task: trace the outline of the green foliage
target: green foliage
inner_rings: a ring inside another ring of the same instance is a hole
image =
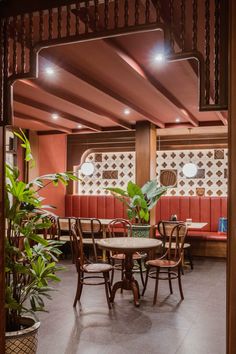
[[[57,173],[41,176],[28,183],[19,180],[19,170],[15,167],[6,164],[6,182],[5,213],[7,221],[7,230],[5,246],[5,276],[6,282],[5,286],[6,330],[19,330],[19,318],[23,313],[28,312],[33,314],[37,311],[45,311],[45,299],[51,299],[51,293],[53,289],[50,285],[52,281],[57,282],[60,280],[55,273],[62,268],[57,265],[58,259],[61,253],[60,247],[63,243],[53,240],[46,240],[40,234],[44,230],[52,227],[51,214],[46,210],[42,204],[43,199],[39,196],[38,192],[43,188],[51,183],[56,186],[60,183],[66,186],[70,180],[77,180],[79,179],[70,172]],[[23,131],[13,133],[22,141],[21,145],[25,150],[26,161],[32,165],[33,159],[30,144]]]
[[[105,188],[108,190],[118,199],[124,203],[127,207],[127,214],[129,219],[140,224],[148,223],[149,219],[149,213],[151,209],[155,206],[161,196],[167,191],[167,187],[159,187],[156,180],[151,180],[153,181],[149,181],[141,187],[134,183],[129,180],[126,190],[119,188]]]

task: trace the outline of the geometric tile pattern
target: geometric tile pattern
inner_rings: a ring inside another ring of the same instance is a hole
[[[29,354],[36,353],[37,348],[38,344],[38,334],[32,334],[31,332],[31,335],[23,335],[21,339],[15,338],[8,338],[7,340],[5,354]]]
[[[177,187],[172,189],[168,189],[167,195],[195,195],[218,196],[227,196],[227,174],[228,160],[227,162],[228,154],[228,149],[215,150],[213,149],[208,149],[206,150],[185,150],[165,151],[157,152],[157,167],[156,171],[159,179],[160,173],[163,169],[169,169],[173,168],[174,164],[177,171]],[[182,170],[183,165],[191,161],[197,165],[198,169],[197,175],[193,178],[187,178],[183,175]]]
[[[135,152],[108,152],[110,153],[90,154],[86,159],[86,161],[90,161],[94,163],[95,170],[92,176],[83,176],[79,171],[79,176],[82,180],[82,182],[78,182],[78,195],[105,195],[110,193],[104,190],[108,187],[115,187],[126,188],[127,184],[130,180],[135,181]]]
[[[166,195],[174,195],[191,196],[195,195],[216,196],[227,196],[227,179],[228,157],[228,149],[203,149],[201,150],[185,150],[163,151],[156,153],[156,160],[157,164],[156,168],[157,178],[160,185],[160,172],[164,170],[174,170],[177,174],[177,182],[174,188],[169,188]],[[85,161],[94,162],[95,170],[92,176],[83,176],[79,171],[79,177],[83,180],[78,185],[78,189],[77,193],[80,195],[105,195],[109,193],[103,189],[107,187],[117,187],[126,188],[128,181],[135,181],[135,152],[110,152],[108,153],[90,154]],[[192,162],[197,165],[198,169],[197,175],[193,178],[187,178],[183,175],[182,170],[184,163]]]

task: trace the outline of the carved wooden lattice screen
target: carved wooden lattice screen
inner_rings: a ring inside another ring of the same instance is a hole
[[[199,104],[200,110],[227,110],[227,0],[221,0],[125,0],[98,0],[72,1],[60,0],[33,2],[24,0],[17,4],[13,0],[9,0],[4,4],[0,5],[1,20],[0,25],[1,57],[0,68],[0,102],[1,124],[11,124],[11,85],[17,78],[37,77],[37,55],[40,49],[50,46],[112,36],[116,36],[133,32],[159,30],[163,31],[165,54],[169,60],[182,60],[195,57],[199,62],[199,70],[197,61],[193,67],[199,73],[200,83]]]

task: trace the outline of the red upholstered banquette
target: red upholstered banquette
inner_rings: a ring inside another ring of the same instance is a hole
[[[191,218],[194,222],[207,222],[207,226],[199,232],[199,230],[191,231],[187,234],[193,239],[198,238],[205,240],[226,241],[226,234],[217,232],[218,228],[218,221],[220,217],[227,217],[227,197],[199,197],[195,196],[191,197],[183,196],[163,196],[157,204],[155,209],[156,223],[160,220],[169,220],[172,214],[176,214],[179,220],[185,221],[187,218]],[[66,198],[66,216],[85,217],[110,218],[125,218],[127,217],[124,205],[118,200],[112,196],[89,196],[67,195]]]

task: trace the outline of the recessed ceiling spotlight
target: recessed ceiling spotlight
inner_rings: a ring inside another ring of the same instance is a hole
[[[155,54],[155,57],[154,58],[156,62],[164,62],[165,61],[165,57],[163,53],[159,53]]]
[[[129,115],[131,111],[129,110],[131,109],[128,108],[124,109],[124,113],[125,115]]]
[[[78,125],[77,128],[80,129],[82,128],[82,125]]]
[[[46,74],[51,75],[53,75],[55,72],[53,68],[51,67],[47,67],[45,70]]]
[[[180,118],[176,118],[175,121],[177,123],[181,122],[180,121]]]
[[[57,113],[53,113],[52,116],[53,119],[56,120],[60,117],[59,116]]]

